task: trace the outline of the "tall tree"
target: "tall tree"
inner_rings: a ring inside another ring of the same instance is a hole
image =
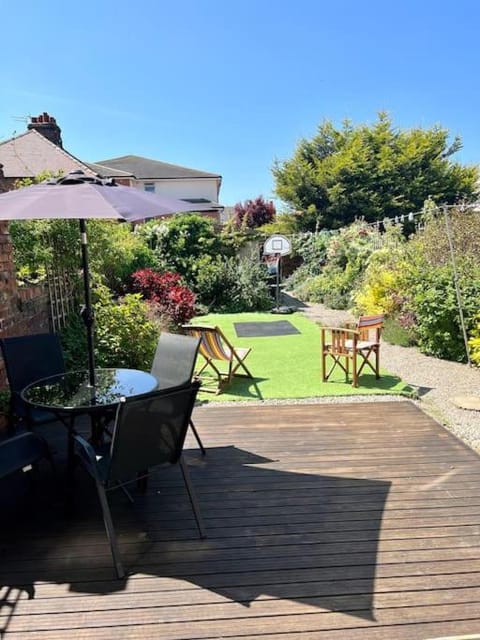
[[[291,159],[275,163],[272,171],[276,182],[275,192],[291,209],[300,211],[301,226],[306,229],[339,228],[360,217],[370,222],[419,210],[428,197],[438,204],[451,204],[461,200],[472,201],[476,196],[479,173],[476,167],[463,166],[452,161],[450,157],[462,147],[461,139],[456,137],[449,144],[449,131],[437,126],[428,129],[416,128],[404,130],[394,127],[389,116],[382,111],[373,125],[354,126],[347,120],[338,129],[329,121],[322,122],[313,138],[300,141]]]

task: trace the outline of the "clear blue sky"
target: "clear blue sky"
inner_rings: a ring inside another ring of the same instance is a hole
[[[272,163],[291,157],[299,139],[313,136],[319,123],[328,118],[338,124],[347,117],[356,124],[374,121],[379,110],[387,110],[398,127],[441,125],[463,138],[464,148],[455,158],[464,163],[480,163],[480,47],[478,43],[480,4],[477,0],[363,0],[241,0],[184,0],[172,3],[159,0],[84,0],[77,2],[0,1],[2,20],[2,71],[0,83],[0,140],[25,131],[25,123],[14,118],[49,112],[60,124],[65,148],[87,162],[132,153],[223,175],[221,202],[227,206],[257,195],[273,198]]]

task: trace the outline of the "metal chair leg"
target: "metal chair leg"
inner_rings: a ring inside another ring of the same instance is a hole
[[[204,456],[206,455],[206,451],[200,438],[200,437],[192,420],[190,420],[189,424],[191,428],[199,446],[201,450],[202,455]]]
[[[202,539],[207,537],[206,531],[203,522],[197,503],[196,498],[193,487],[188,470],[187,466],[182,455],[179,460],[180,467],[182,471],[184,481],[191,504],[199,532],[200,536]]]
[[[118,546],[117,537],[114,528],[110,510],[107,499],[105,490],[102,484],[97,482],[96,484],[102,511],[106,532],[109,542],[113,561],[117,575],[119,579],[124,578],[126,574],[121,561]]]

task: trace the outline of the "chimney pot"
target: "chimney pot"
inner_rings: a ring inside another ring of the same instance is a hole
[[[57,123],[55,118],[50,116],[47,112],[44,112],[38,116],[29,118],[31,121],[27,128],[29,130],[34,129],[41,134],[51,142],[63,149],[63,145],[61,137],[61,130]]]

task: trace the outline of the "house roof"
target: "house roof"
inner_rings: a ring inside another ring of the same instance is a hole
[[[86,165],[94,172],[105,178],[112,178],[116,177],[123,178],[135,178],[134,174],[129,171],[124,171],[120,169],[115,169],[111,167],[96,163],[85,162]]]
[[[93,172],[86,164],[50,141],[37,131],[33,129],[0,143],[0,162],[3,166],[3,173],[6,178],[15,178],[34,177],[46,171],[67,173],[71,171],[80,169],[89,173]]]
[[[98,161],[95,165],[101,165],[104,170],[103,175],[107,177],[118,175],[116,172],[120,170],[129,174],[140,180],[177,179],[200,178],[221,178],[220,174],[209,173],[138,156],[134,155],[129,155]],[[112,173],[105,173],[106,169],[110,169]]]

